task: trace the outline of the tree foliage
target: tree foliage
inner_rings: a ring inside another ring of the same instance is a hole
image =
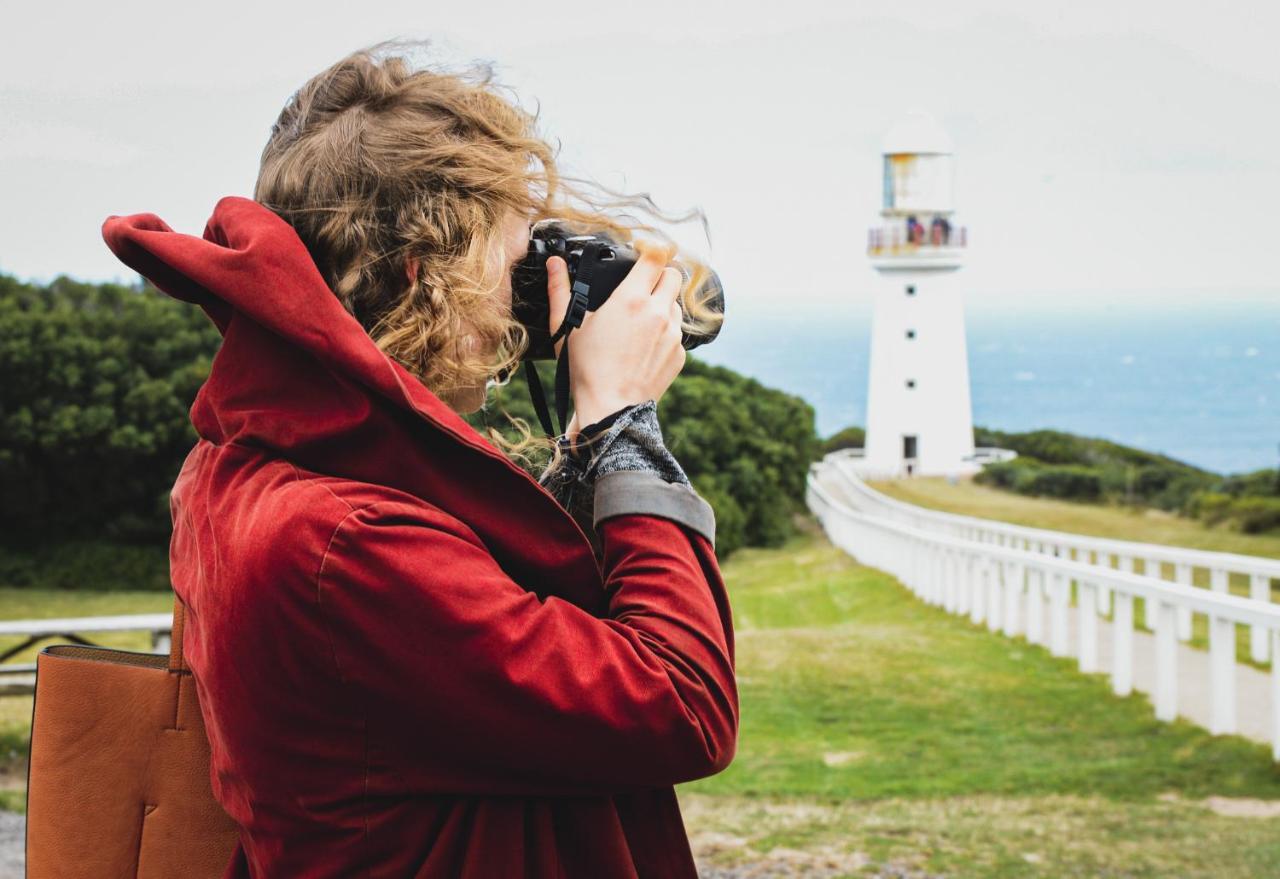
[[[90,285],[60,277],[46,287],[36,287],[0,274],[0,524],[6,542],[38,543],[87,536],[125,541],[157,541],[169,533],[167,492],[195,438],[187,413],[196,392],[206,377],[220,335],[201,311],[149,289],[109,284]]]
[[[110,588],[164,583],[169,521],[168,492],[196,437],[188,410],[210,367],[221,337],[202,311],[144,285],[84,284],[62,276],[45,286],[24,283],[0,273],[0,582],[37,582]],[[719,551],[722,557],[741,545],[777,545],[790,533],[791,513],[802,503],[806,468],[816,446],[810,406],[724,368],[708,366],[690,358],[684,373],[660,403],[660,418],[669,444],[694,483],[717,510]],[[537,425],[522,376],[498,392],[499,405]],[[492,408],[471,420],[507,424]]]

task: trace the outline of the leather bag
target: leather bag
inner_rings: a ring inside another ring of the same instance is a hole
[[[212,796],[209,763],[210,751],[193,678],[182,657],[183,604],[176,597],[170,656],[74,645],[49,646],[38,655],[29,772],[26,849],[27,879],[221,879],[234,852],[239,829]]]

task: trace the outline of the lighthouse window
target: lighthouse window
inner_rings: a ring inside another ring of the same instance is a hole
[[[905,289],[906,295],[910,296],[914,296],[916,293],[916,289],[915,285],[907,285]]]
[[[916,386],[916,381],[913,379],[906,379],[906,387],[909,389],[914,389]]]
[[[913,329],[908,329],[905,334],[907,339],[911,340],[916,338],[916,331]]]

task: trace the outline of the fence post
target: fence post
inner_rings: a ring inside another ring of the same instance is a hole
[[[1177,611],[1177,635],[1179,640],[1188,641],[1192,636],[1192,613],[1190,607],[1178,606]],[[1175,581],[1186,586],[1193,586],[1192,566],[1188,563],[1175,563],[1174,567],[1175,573]]]
[[[1020,633],[1020,611],[1023,574],[1023,566],[1015,561],[1003,564],[1004,596],[1003,627],[1002,632],[1009,637],[1013,637]]]
[[[1268,633],[1265,627],[1255,624],[1250,627],[1250,655],[1253,662],[1264,663],[1270,658]],[[1270,602],[1270,577],[1263,574],[1253,573],[1250,579],[1250,596],[1254,601]]]
[[[969,597],[970,601],[970,621],[976,625],[983,624],[985,617],[987,565],[986,557],[982,555],[974,555],[971,564],[971,569],[973,576]]]
[[[1063,574],[1055,571],[1051,575],[1050,608],[1051,633],[1050,648],[1052,655],[1061,657],[1069,654],[1069,621],[1068,617],[1070,600],[1069,591],[1069,582]]]
[[[1272,731],[1272,743],[1273,757],[1276,761],[1280,761],[1280,661],[1272,661],[1271,665],[1270,686]],[[1273,657],[1280,660],[1280,629],[1270,630],[1270,650]]]
[[[986,606],[987,624],[988,631],[996,632],[1002,627],[1003,594],[1002,596],[1003,566],[999,561],[991,560],[987,565],[988,572]]]
[[[1097,640],[1098,628],[1097,590],[1093,582],[1081,580],[1079,584],[1077,611],[1079,634],[1078,668],[1083,673],[1092,673],[1098,670]]]
[[[1130,593],[1114,591],[1114,601],[1112,675],[1113,692],[1119,696],[1126,696],[1131,693],[1133,684],[1133,597]]]
[[[1110,614],[1112,601],[1111,589],[1102,583],[1095,584],[1097,608],[1097,614],[1104,616]],[[1111,568],[1111,554],[1099,551],[1088,551],[1086,554],[1095,565]]]
[[[1211,614],[1210,619],[1210,646],[1209,657],[1211,677],[1210,684],[1211,715],[1210,732],[1214,734],[1228,734],[1236,732],[1235,622]]]
[[[1026,623],[1027,638],[1032,644],[1044,645],[1044,569],[1028,567],[1027,572],[1027,590],[1028,588]]]
[[[1155,599],[1145,598],[1144,603],[1144,617],[1145,627],[1150,631],[1155,632],[1157,623],[1157,611]],[[1144,564],[1144,576],[1163,580],[1162,562],[1154,559],[1145,559]]]
[[[1168,602],[1157,599],[1156,656],[1156,687],[1155,710],[1157,719],[1164,721],[1173,721],[1177,715],[1178,690],[1177,681],[1177,656],[1178,650],[1177,639],[1178,617],[1175,606]]]

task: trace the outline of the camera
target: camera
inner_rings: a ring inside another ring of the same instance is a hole
[[[601,234],[574,234],[562,224],[550,219],[537,224],[532,232],[528,252],[512,272],[512,315],[526,328],[530,343],[522,357],[532,402],[542,427],[548,436],[555,436],[543,388],[533,361],[556,359],[555,342],[580,326],[587,312],[595,311],[605,303],[637,262],[639,255],[634,248]],[[570,305],[555,335],[549,333],[550,315],[546,261],[553,256],[561,256],[567,264],[571,293]],[[558,359],[554,385],[555,407],[561,434],[565,429],[569,398],[569,348],[566,344]],[[716,274],[709,270],[695,293],[710,311],[723,315],[724,307],[723,289]],[[717,336],[722,322],[718,321],[704,333],[683,332],[682,344],[687,350],[709,342]],[[688,269],[678,265],[688,285],[691,279]]]
[[[513,314],[528,331],[529,345],[522,360],[555,360],[554,344],[549,331],[550,313],[546,264],[551,256],[561,256],[566,262],[573,296],[570,308],[570,320],[575,313],[578,324],[585,312],[594,311],[604,304],[636,263],[639,255],[635,249],[600,234],[574,235],[556,221],[543,221],[533,228],[527,256],[517,266],[513,275]],[[716,274],[710,271],[701,292],[710,310],[723,314],[724,307],[723,289]],[[682,346],[688,350],[712,341],[719,332],[719,324],[704,333],[683,333]],[[688,283],[690,271],[677,264]]]

